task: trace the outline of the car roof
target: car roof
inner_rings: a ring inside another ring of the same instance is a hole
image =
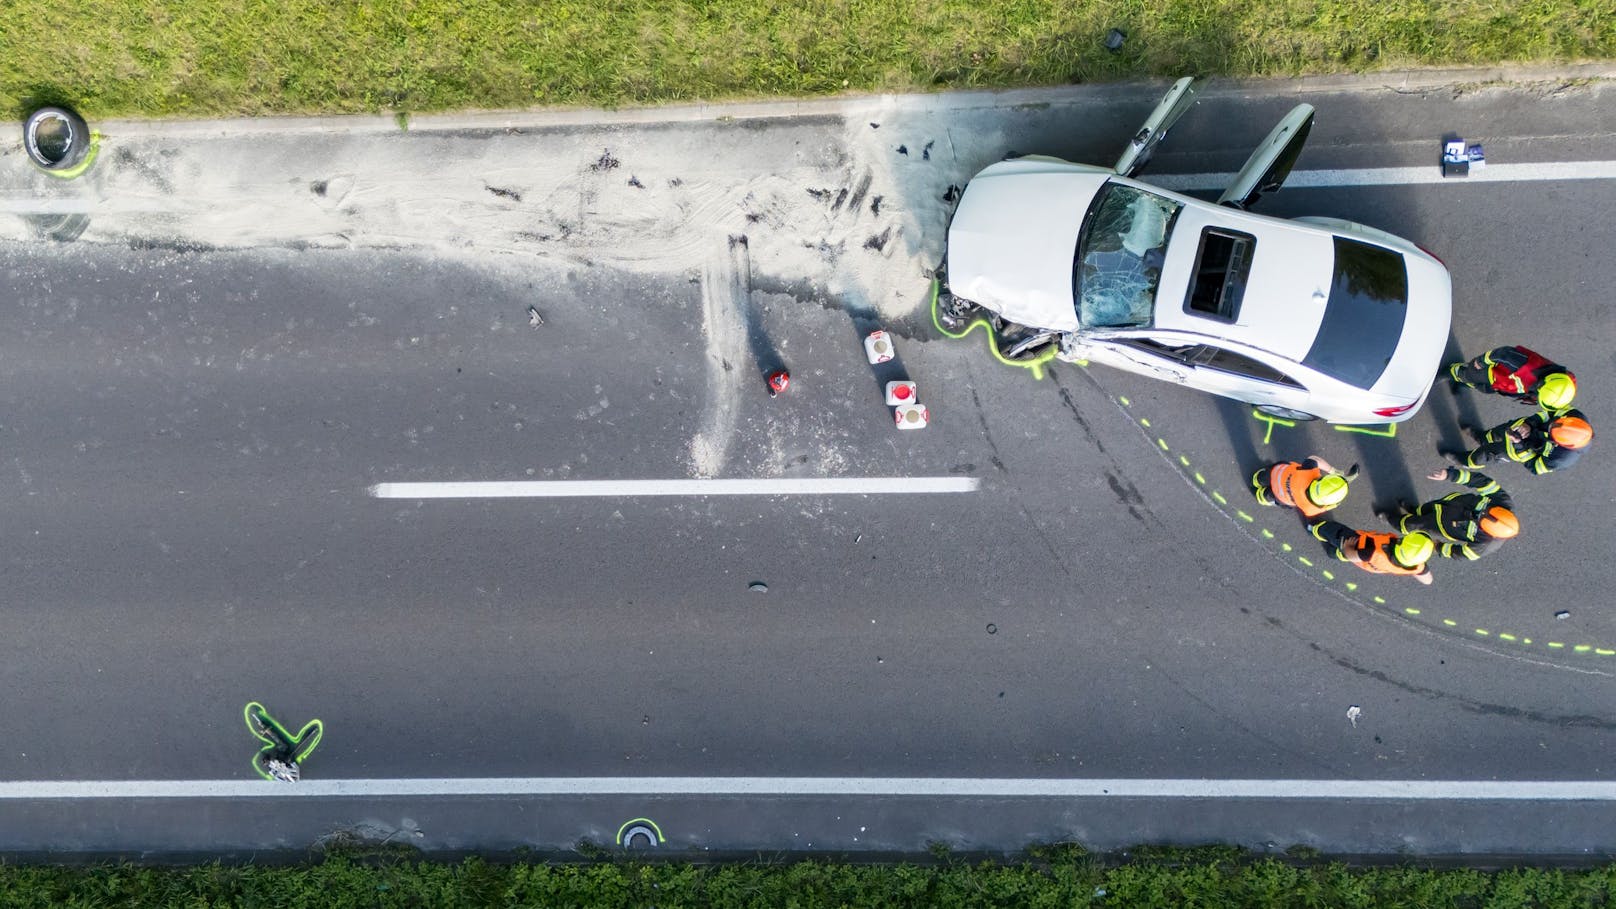
[[[1302,360],[1318,334],[1334,277],[1334,234],[1320,228],[1272,218],[1192,199],[1178,215],[1166,254],[1154,318],[1155,328],[1222,337],[1296,361]],[[1234,323],[1187,309],[1186,300],[1203,234],[1206,228],[1225,228],[1254,237],[1249,276]]]

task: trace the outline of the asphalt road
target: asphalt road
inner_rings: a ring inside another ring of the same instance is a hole
[[[1156,89],[905,102],[833,115],[410,131],[111,128],[96,171],[70,185],[41,182],[13,149],[0,160],[7,208],[75,209],[79,222],[14,217],[0,248],[0,506],[4,781],[251,780],[241,704],[259,698],[291,725],[320,716],[327,736],[305,770],[310,780],[500,777],[738,777],[1610,781],[1616,730],[1607,475],[1601,447],[1563,476],[1498,471],[1523,508],[1524,536],[1476,565],[1442,565],[1431,589],[1329,569],[1291,518],[1249,506],[1242,480],[1256,462],[1316,451],[1367,470],[1347,512],[1442,490],[1421,478],[1460,420],[1500,421],[1516,412],[1508,403],[1443,392],[1391,438],[1312,427],[1265,427],[1240,407],[1098,368],[1056,365],[1044,379],[994,363],[979,339],[947,341],[929,328],[921,264],[939,248],[950,188],[1008,150],[1110,162]],[[611,843],[624,820],[652,816],[679,849],[919,850],[932,841],[993,850],[1070,837],[1098,847],[1213,840],[1355,852],[1610,852],[1610,802],[827,796],[621,796],[9,800],[0,849],[147,852],[297,848],[339,831],[445,849]],[[1419,239],[1454,269],[1458,350],[1522,341],[1575,367],[1595,426],[1616,425],[1601,390],[1615,386],[1607,225],[1616,182],[1604,179],[1285,190],[1262,210],[1355,219]],[[1306,92],[1321,114],[1299,170],[1431,165],[1444,131],[1487,142],[1490,162],[1616,161],[1608,82],[1461,90]],[[407,481],[697,478],[980,477],[980,492],[930,495],[406,501],[372,498],[371,484]],[[1210,91],[1156,159],[1161,175],[1230,171],[1297,96],[1267,88]],[[899,373],[916,379],[935,422],[921,433],[894,431],[879,385]],[[897,332],[901,362],[872,371],[858,342],[877,323]],[[762,375],[778,363],[793,370],[791,391],[771,400]]]

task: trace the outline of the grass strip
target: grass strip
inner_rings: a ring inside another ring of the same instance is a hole
[[[1552,62],[1616,56],[1616,13],[1610,0],[1184,0],[420,0],[151,0],[117,3],[82,0],[6,0],[0,38],[0,102],[20,112],[44,103],[70,103],[89,116],[203,116],[614,105],[739,97],[1038,85],[1158,75],[1277,75],[1359,70],[1390,66]],[[1127,40],[1115,54],[1103,46],[1110,28],[1123,29]]]
[[[863,865],[815,862],[702,865],[605,861],[563,864],[495,864],[472,858],[457,864],[334,855],[317,864],[281,867],[210,865],[186,868],[103,866],[0,866],[0,906],[10,909],[57,907],[437,907],[657,906],[661,909],[685,907],[919,907],[923,906],[1178,907],[1185,906],[1322,907],[1464,907],[1566,909],[1609,905],[1616,882],[1616,866],[1579,870],[1522,868],[1491,871],[1405,867],[1354,868],[1340,863],[1297,864],[1269,858],[1254,859],[1232,849],[1150,851],[1119,865],[1103,863],[1074,848],[1059,846],[1018,864],[943,862],[936,864]]]

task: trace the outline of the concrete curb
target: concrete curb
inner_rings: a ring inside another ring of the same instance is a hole
[[[617,109],[573,108],[426,114],[408,117],[407,132],[491,131],[591,126],[600,127],[734,120],[786,119],[810,117],[873,116],[895,112],[926,112],[1005,106],[1069,104],[1156,96],[1171,80],[1150,80],[1002,90],[846,96],[823,98],[703,103]],[[1201,95],[1301,95],[1326,92],[1414,92],[1486,84],[1520,85],[1575,81],[1616,80],[1616,60],[1549,67],[1503,65],[1471,68],[1386,70],[1363,74],[1340,74],[1291,78],[1209,79],[1203,86]],[[105,134],[124,138],[316,133],[357,135],[405,132],[393,114],[316,117],[276,117],[215,120],[109,120],[96,125]]]

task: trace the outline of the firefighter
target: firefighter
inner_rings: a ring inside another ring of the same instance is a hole
[[[1336,558],[1372,573],[1411,576],[1421,584],[1430,585],[1434,579],[1427,564],[1434,551],[1433,541],[1425,532],[1415,531],[1402,535],[1356,530],[1338,522],[1326,520],[1309,524],[1309,532],[1332,549]]]
[[[1468,362],[1457,362],[1449,365],[1447,371],[1452,382],[1486,393],[1494,393],[1550,409],[1563,409],[1570,406],[1575,396],[1576,382],[1570,370],[1524,347],[1510,346],[1496,348]]]
[[[1306,519],[1316,518],[1339,506],[1347,496],[1349,481],[1358,475],[1358,465],[1354,464],[1344,474],[1337,471],[1321,457],[1313,456],[1300,462],[1292,461],[1280,462],[1261,468],[1252,475],[1251,482],[1257,502],[1265,506],[1281,505],[1297,509]]]
[[[1444,480],[1466,486],[1470,491],[1456,492],[1418,506],[1398,516],[1393,523],[1405,534],[1416,531],[1428,534],[1436,541],[1435,555],[1445,558],[1478,559],[1505,541],[1518,535],[1520,526],[1511,497],[1496,481],[1483,474],[1458,467],[1450,467],[1428,474],[1430,480]]]
[[[1540,475],[1567,468],[1577,462],[1592,441],[1594,433],[1585,415],[1575,407],[1557,411],[1542,409],[1529,416],[1494,427],[1484,432],[1472,432],[1482,444],[1468,453],[1453,456],[1463,467],[1478,468],[1502,459],[1521,464],[1532,473]]]

